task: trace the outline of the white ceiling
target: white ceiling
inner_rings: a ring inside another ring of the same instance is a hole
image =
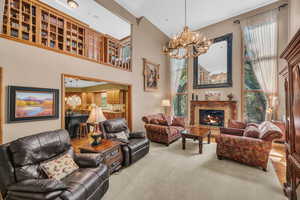
[[[131,33],[131,25],[127,22],[98,4],[93,0],[75,0],[80,6],[74,9],[70,8],[67,4],[67,0],[40,0],[43,2],[63,12],[68,14],[73,17],[89,25],[94,29],[98,31],[103,33],[108,34],[118,39],[121,39],[130,35]]]
[[[188,25],[194,30],[207,26],[238,15],[272,3],[278,0],[187,0],[187,5]],[[137,17],[145,16],[149,20],[163,32],[171,37],[182,31],[184,24],[184,0],[114,0]]]

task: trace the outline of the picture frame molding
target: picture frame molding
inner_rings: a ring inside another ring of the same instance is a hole
[[[193,89],[200,89],[219,88],[232,87],[232,58],[233,56],[232,51],[233,37],[233,33],[229,33],[227,34],[213,39],[213,43],[215,43],[223,41],[227,41],[227,81],[226,83],[212,84],[198,84],[198,56],[194,58],[193,67]]]
[[[143,68],[144,84],[144,91],[147,92],[155,92],[159,90],[159,84],[160,74],[159,76],[160,72],[160,64],[155,64],[157,63],[152,62],[145,58],[143,58]],[[157,87],[155,88],[149,88],[147,85],[147,72],[146,68],[148,64],[153,65],[157,68]]]
[[[45,88],[30,87],[16,86],[8,86],[7,89],[7,103],[8,101],[7,110],[7,123],[14,123],[21,122],[36,121],[45,120],[58,119],[59,117],[59,89]],[[53,107],[54,111],[54,115],[50,116],[29,117],[17,118],[15,116],[16,95],[16,91],[40,92],[44,92],[53,93],[54,95],[54,105]]]

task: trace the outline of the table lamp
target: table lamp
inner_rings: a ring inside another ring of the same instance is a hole
[[[168,107],[172,106],[171,105],[170,100],[168,99],[163,99],[161,103],[161,106],[165,108],[165,114],[169,114],[167,112]]]
[[[87,122],[94,125],[93,130],[93,132],[91,136],[94,140],[92,144],[94,146],[98,145],[100,144],[100,140],[101,134],[99,128],[99,123],[105,121],[106,119],[106,118],[103,113],[102,109],[94,104],[90,106],[92,107],[92,109],[91,111],[88,119]]]

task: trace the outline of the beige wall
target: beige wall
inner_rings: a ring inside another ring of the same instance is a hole
[[[4,70],[4,87],[11,85],[27,86],[32,87],[61,88],[61,74],[63,73],[114,81],[133,85],[132,109],[133,113],[133,124],[134,130],[143,130],[143,125],[141,119],[143,115],[162,111],[160,105],[161,99],[168,97],[170,89],[169,78],[169,68],[167,58],[161,53],[162,45],[168,41],[168,37],[161,32],[148,21],[144,18],[137,26],[135,18],[126,11],[111,0],[103,0],[102,3],[109,9],[119,14],[133,24],[133,72],[127,72],[115,69],[95,63],[30,46],[0,38],[0,65]],[[17,138],[47,130],[56,129],[61,128],[61,119],[56,120],[40,121],[22,123],[4,124],[4,142],[8,142]],[[142,58],[144,57],[161,65],[160,76],[160,89],[158,92],[146,93],[143,89],[143,67]],[[4,100],[4,108],[8,102]]]
[[[208,26],[199,30],[200,32],[204,33],[207,37],[211,39],[222,36],[229,33],[233,33],[233,59],[232,72],[233,86],[229,88],[223,88],[201,89],[193,89],[193,62],[194,61],[190,60],[189,65],[189,100],[191,100],[191,93],[197,94],[200,98],[200,100],[204,100],[204,95],[206,91],[220,91],[223,93],[222,100],[227,100],[226,96],[230,93],[233,93],[235,98],[234,99],[238,101],[238,119],[242,119],[242,107],[241,102],[242,96],[241,92],[242,86],[242,65],[243,61],[242,54],[242,35],[240,25],[233,23],[236,19],[240,19],[260,13],[270,9],[275,8],[282,4],[282,0],[281,2],[276,3],[256,10],[221,22],[213,25]],[[280,10],[279,19],[279,53],[283,47],[284,48],[287,42],[288,28],[288,16],[287,7]],[[282,67],[280,61],[279,71]],[[280,112],[282,112],[285,110],[280,109]],[[284,106],[284,102],[280,103]],[[285,98],[280,97],[281,100]],[[281,90],[283,88],[280,86]],[[280,117],[282,114],[280,113]]]
[[[290,5],[289,9],[289,13],[290,27],[289,38],[291,39],[299,29],[300,27],[300,0],[289,0],[289,5]]]

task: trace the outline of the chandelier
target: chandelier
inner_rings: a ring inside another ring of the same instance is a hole
[[[212,42],[209,40],[203,35],[199,33],[190,31],[189,27],[187,25],[187,11],[186,0],[185,1],[185,26],[183,32],[180,33],[170,40],[167,47],[163,47],[163,52],[169,56],[173,58],[179,59],[183,59],[187,58],[196,57],[207,52]]]

